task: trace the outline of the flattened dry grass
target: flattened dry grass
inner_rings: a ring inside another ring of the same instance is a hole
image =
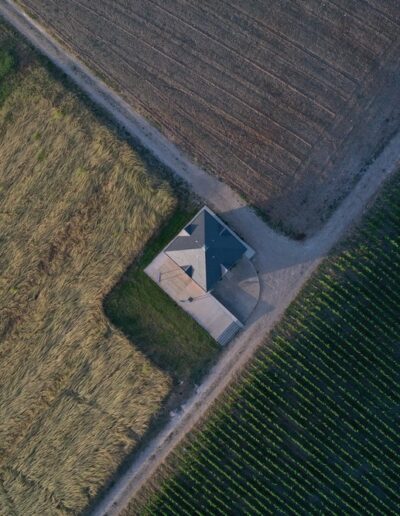
[[[77,95],[57,81],[31,56],[29,65],[20,66],[13,88],[0,109],[0,465],[0,514],[53,515],[81,512],[106,483],[123,459],[133,450],[171,388],[171,378],[154,365],[108,322],[102,310],[102,300],[129,264],[134,260],[165,217],[173,211],[176,201],[167,184],[151,175],[142,161],[125,142],[99,121]],[[0,42],[4,39],[0,25]]]

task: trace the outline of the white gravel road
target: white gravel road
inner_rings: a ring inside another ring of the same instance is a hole
[[[301,243],[292,241],[271,230],[238,195],[227,186],[194,165],[172,144],[168,141],[74,57],[68,54],[63,47],[9,0],[0,0],[0,14],[85,91],[91,99],[101,106],[121,125],[151,151],[176,174],[187,181],[193,191],[204,199],[207,204],[218,212],[257,252],[254,261],[260,276],[261,288],[260,300],[245,328],[224,351],[219,361],[190,399],[134,461],[126,472],[105,495],[104,499],[93,510],[94,516],[116,515],[126,506],[131,498],[190,429],[195,425],[234,376],[248,361],[322,260],[350,226],[361,216],[368,202],[376,193],[386,178],[400,166],[400,132],[396,135],[365,172],[363,177],[320,232],[310,239]]]

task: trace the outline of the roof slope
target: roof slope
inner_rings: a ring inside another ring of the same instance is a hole
[[[242,256],[247,249],[235,235],[230,231],[209,211],[203,208],[199,213],[170,244],[165,250],[166,254],[185,270],[188,275],[206,291],[211,290],[227,270],[231,268]]]

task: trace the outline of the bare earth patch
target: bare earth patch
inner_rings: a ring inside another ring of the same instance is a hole
[[[273,224],[299,237],[317,230],[342,197],[348,192],[366,164],[386,142],[398,126],[400,111],[399,63],[400,55],[400,16],[397,0],[326,0],[273,0],[267,3],[257,0],[223,0],[219,2],[186,0],[142,0],[133,2],[109,0],[94,3],[90,0],[19,0],[22,4],[53,32],[74,53],[110,84],[140,113],[201,165],[241,192],[251,203],[260,208]]]

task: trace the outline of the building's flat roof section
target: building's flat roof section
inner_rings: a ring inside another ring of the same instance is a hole
[[[230,268],[244,255],[249,253],[249,247],[208,208],[204,207],[187,225],[173,241],[165,248],[164,252],[178,265],[206,292],[210,291]]]

